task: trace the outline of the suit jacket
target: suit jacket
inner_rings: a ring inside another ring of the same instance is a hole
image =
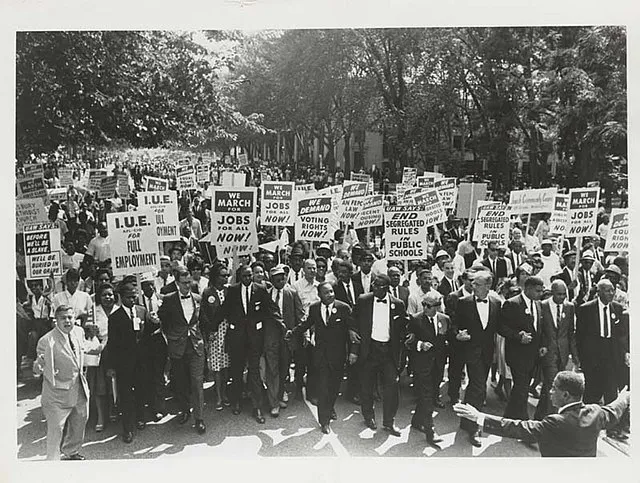
[[[507,255],[505,255],[505,258],[509,260],[511,262],[511,266],[514,272],[518,267],[518,266],[524,262],[526,256],[523,251],[520,254],[520,264],[516,263],[515,257],[513,252],[511,252]]]
[[[398,295],[397,299],[398,298],[404,302],[406,308],[407,306],[408,308],[408,301],[410,293],[409,289],[402,285],[397,286]],[[393,295],[391,286],[388,292],[392,295]]]
[[[540,421],[529,420],[525,421],[509,419],[486,415],[482,429],[488,433],[506,437],[526,440],[535,439],[539,444],[541,456],[546,457],[595,457],[597,453],[597,443],[600,431],[604,429],[612,429],[618,422],[628,405],[628,399],[619,398],[607,405],[602,407],[596,404],[585,405],[581,402],[567,408],[558,414],[551,414]]]
[[[495,334],[498,329],[501,311],[500,302],[497,298],[488,295],[489,313],[487,325],[484,329],[476,307],[475,296],[471,295],[460,298],[457,302],[456,309],[454,315],[452,332],[454,335],[454,339],[458,331],[466,329],[471,338],[469,341],[458,341],[460,349],[465,355],[465,359],[471,363],[480,361],[486,365],[490,365],[493,361],[494,347],[494,338]]]
[[[103,357],[105,367],[115,369],[118,371],[133,371],[138,361],[143,357],[144,343],[150,339],[152,332],[156,329],[152,325],[148,311],[143,307],[138,305],[134,305],[133,310],[140,321],[141,325],[140,329],[137,334],[134,330],[134,325],[133,321],[122,306],[110,315],[108,321],[108,338]]]
[[[163,295],[167,295],[178,291],[179,290],[175,280],[174,281],[166,285],[160,289],[160,293]]]
[[[224,320],[221,309],[222,303],[217,289],[213,287],[207,287],[202,294],[200,309],[199,314],[200,329],[206,340],[209,334],[217,331],[221,322]],[[224,287],[223,289],[225,300],[228,292],[228,288]]]
[[[84,357],[82,349],[83,336],[81,328],[74,328],[71,334],[75,350],[75,354],[72,350],[67,337],[55,327],[40,338],[36,349],[38,357],[44,356],[44,362],[41,406],[53,405],[64,408],[73,407],[77,402],[77,393],[69,390],[78,382],[81,386],[88,400],[89,396],[89,387],[83,371],[83,361]]]
[[[194,306],[193,314],[190,320],[187,321],[181,304],[180,293],[174,292],[164,298],[162,306],[158,309],[158,315],[161,321],[163,332],[167,339],[167,346],[169,357],[174,358],[181,358],[184,354],[188,340],[190,341],[194,350],[198,356],[204,356],[204,344],[199,324],[199,307],[192,295],[192,302]]]
[[[265,337],[266,341],[282,340],[287,329],[292,329],[304,319],[305,313],[301,299],[296,290],[286,285],[281,292],[282,300],[282,313],[283,325],[279,323],[274,319],[269,319],[265,325]],[[276,289],[272,287],[268,290],[269,296],[273,301],[273,293]],[[295,348],[296,344],[292,341],[291,348]]]
[[[335,299],[333,310],[326,325],[322,318],[321,311],[326,307],[320,302],[314,302],[309,308],[308,318],[294,327],[293,332],[297,337],[313,326],[315,333],[315,346],[313,350],[314,367],[329,367],[335,370],[340,370],[344,367],[347,349],[349,343],[348,330],[352,323],[352,311],[348,304]]]
[[[348,298],[347,291],[342,282],[338,280],[334,286],[335,298],[340,301],[349,305],[353,309],[358,298],[363,293],[361,281],[357,283],[352,278],[351,283],[353,290],[355,298],[350,303]]]
[[[354,291],[356,296],[356,302],[358,298],[358,297],[364,293],[365,293],[365,287],[363,287],[362,282],[361,275],[361,271],[358,271],[352,275],[351,279],[354,287]],[[370,271],[370,276],[372,282],[373,280],[373,275]]]
[[[529,369],[533,368],[539,356],[539,349],[541,346],[541,340],[542,328],[541,317],[542,309],[539,301],[532,301],[536,305],[537,317],[537,330],[534,329],[534,321],[532,313],[527,314],[528,309],[522,293],[505,301],[502,307],[499,333],[506,339],[505,344],[505,356],[507,364],[511,367],[516,367],[525,369]],[[521,344],[519,331],[524,331],[530,333],[532,337],[532,341],[528,344]]]
[[[549,350],[544,359],[550,362],[558,353],[560,367],[565,368],[568,361],[568,356],[571,354],[575,361],[578,356],[574,330],[575,322],[575,310],[572,303],[565,301],[562,305],[560,319],[556,327],[554,324],[552,311],[554,310],[551,304],[551,299],[547,299],[540,304],[542,311],[541,317],[542,329],[542,338],[541,345]]]
[[[370,353],[373,319],[373,311],[374,295],[370,292],[359,297],[356,303],[354,311],[352,328],[360,335],[361,339],[360,344],[354,344],[352,348],[353,352],[359,355],[359,362],[365,361]],[[407,330],[408,318],[404,304],[401,300],[389,295],[389,310],[390,340],[393,359],[398,370],[402,367],[402,362],[401,357],[404,339]]]
[[[443,361],[446,356],[446,350],[447,342],[451,337],[451,320],[447,315],[437,312],[435,316],[438,326],[438,332],[436,333],[435,328],[424,314],[410,316],[408,328],[409,332],[415,334],[415,339],[410,346],[411,352],[415,367],[422,366],[433,363],[435,359],[440,359]],[[434,345],[427,351],[417,351],[417,346],[418,342],[429,342]]]
[[[600,337],[600,318],[598,298],[582,305],[577,309],[576,332],[577,349],[582,366],[585,370],[597,368],[604,365],[611,365],[619,367],[624,366],[624,354],[629,351],[628,315],[623,314],[623,307],[615,302],[610,303],[611,335],[615,356],[614,360],[610,361],[611,354],[604,349],[604,339]]]
[[[492,272],[494,276],[492,288],[496,287],[499,279],[504,278],[508,276],[507,264],[505,259],[501,257],[498,257],[495,262],[496,267],[494,272]],[[491,270],[492,268],[490,262],[488,258],[487,258],[482,261],[482,265],[483,265]]]
[[[445,277],[443,277],[437,289],[437,290],[442,296],[446,298],[452,291],[453,293],[453,288],[451,282]],[[460,284],[457,285],[460,286]]]
[[[564,281],[567,286],[567,300],[573,302],[577,295],[575,290],[568,287],[572,282],[572,276],[571,271],[568,267],[564,267],[562,272],[551,277],[551,281],[560,280]]]

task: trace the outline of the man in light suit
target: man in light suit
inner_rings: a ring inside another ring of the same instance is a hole
[[[204,344],[199,325],[199,307],[191,292],[191,275],[185,267],[181,266],[175,270],[175,281],[178,287],[178,291],[166,296],[158,312],[158,316],[161,322],[162,330],[167,339],[168,354],[171,360],[172,376],[175,382],[176,396],[181,411],[178,420],[180,424],[184,424],[191,418],[190,407],[192,405],[195,421],[195,429],[200,434],[205,434],[206,428],[203,419],[204,395],[203,397]]]
[[[556,280],[551,283],[552,297],[541,303],[542,347],[547,348],[547,353],[542,359],[543,384],[539,401],[533,418],[540,420],[552,412],[549,392],[556,374],[561,371],[565,370],[570,354],[575,365],[579,365],[576,343],[574,335],[575,313],[573,304],[567,301],[567,288],[563,280]]]
[[[612,428],[617,424],[630,401],[630,392],[625,388],[614,401],[603,407],[596,404],[586,404],[581,401],[584,390],[584,379],[581,374],[569,371],[562,371],[556,375],[550,393],[551,403],[558,408],[558,414],[550,414],[540,421],[506,419],[482,413],[472,406],[465,404],[458,404],[453,408],[458,416],[477,423],[484,431],[504,437],[538,441],[541,457],[595,457],[597,453],[597,443],[601,430]]]
[[[37,356],[33,368],[35,375],[43,375],[41,406],[47,422],[47,460],[56,460],[63,459],[68,460],[82,460],[86,459],[79,452],[83,442],[89,407],[89,390],[87,381],[83,373],[83,354],[81,345],[84,338],[81,328],[75,327],[75,315],[71,306],[61,305],[56,308],[55,315],[56,323],[53,329],[39,339],[37,346]]]

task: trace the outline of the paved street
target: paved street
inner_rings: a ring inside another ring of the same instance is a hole
[[[365,427],[358,407],[340,396],[336,406],[338,420],[332,423],[333,434],[324,435],[318,430],[316,407],[305,401],[293,400],[277,419],[266,416],[266,424],[259,426],[250,416],[249,401],[245,401],[244,413],[234,417],[229,407],[219,412],[213,408],[214,393],[210,383],[205,383],[205,422],[208,430],[204,436],[197,435],[191,425],[179,426],[173,412],[157,423],[150,422],[143,431],[137,433],[132,444],[126,445],[120,439],[121,423],[110,423],[102,434],[94,431],[95,422],[90,419],[82,452],[89,460],[108,459],[152,459],[178,457],[233,457],[237,458],[298,456],[435,457],[537,457],[539,453],[520,442],[485,434],[482,448],[474,448],[469,444],[466,433],[458,430],[458,420],[449,405],[434,417],[436,429],[444,439],[438,449],[427,444],[423,434],[410,429],[411,412],[414,406],[412,390],[407,379],[403,377],[399,412],[396,421],[402,432],[401,438],[390,436],[380,428],[374,432]],[[30,380],[17,386],[18,458],[22,460],[44,460],[46,452],[46,423],[40,407],[40,396],[37,382]],[[501,415],[504,407],[490,388],[485,411]],[[599,443],[599,456],[625,458],[624,454],[605,441]],[[381,403],[377,403],[377,421],[381,424]]]

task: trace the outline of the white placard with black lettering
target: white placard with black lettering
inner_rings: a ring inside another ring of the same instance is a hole
[[[158,241],[176,241],[180,239],[178,212],[177,192],[172,190],[154,191],[137,192],[138,208],[152,210],[155,214]]]
[[[278,181],[264,181],[261,185],[261,208],[260,221],[262,226],[292,226],[294,222],[296,206],[294,195],[294,182]]]
[[[322,196],[312,195],[298,199],[295,226],[295,238],[299,240],[314,241],[328,241],[332,239],[337,227],[337,213],[333,208],[333,201],[331,196]]]
[[[386,258],[389,260],[404,260],[423,259],[427,257],[426,218],[426,205],[403,205],[401,206],[387,206],[384,210],[384,223],[386,250]]]
[[[596,235],[596,226],[600,187],[592,187],[590,188],[577,188],[569,190],[569,206],[568,223],[566,237],[579,237]]]
[[[156,221],[156,215],[151,209],[141,209],[135,212],[107,213],[107,224],[109,235],[113,276],[120,276],[154,271],[160,268],[158,239]]]
[[[211,224],[212,232],[211,245],[215,246],[217,255],[219,259],[232,257],[236,248],[238,256],[251,254],[258,251],[258,243],[256,219],[257,203],[257,187],[237,187],[233,188],[223,187],[216,187],[212,192]]]
[[[629,209],[612,208],[606,240],[605,249],[606,252],[629,252]]]
[[[60,237],[60,229],[56,226],[50,223],[41,223],[43,224],[24,225],[24,243],[26,274],[28,279],[44,279],[49,278],[52,273],[55,276],[62,276],[62,271]]]

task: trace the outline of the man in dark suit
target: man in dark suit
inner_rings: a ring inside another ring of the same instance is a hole
[[[465,402],[477,408],[481,407],[486,397],[486,383],[494,353],[494,337],[498,327],[500,314],[500,301],[496,298],[489,295],[492,283],[492,275],[489,271],[483,270],[473,274],[472,283],[473,295],[459,299],[455,311],[452,331],[456,340],[460,343],[461,353],[468,372],[469,381],[465,394]],[[481,445],[479,438],[480,434],[476,425],[463,419],[460,427],[468,432],[471,444],[478,447]]]
[[[387,274],[391,282],[389,289],[389,293],[395,297],[403,301],[406,308],[408,305],[409,293],[409,289],[401,284],[402,272],[399,268],[395,266],[388,267]]]
[[[433,444],[443,441],[434,431],[433,418],[434,402],[439,396],[442,373],[446,359],[446,349],[447,339],[450,334],[450,320],[448,316],[437,312],[442,303],[439,295],[430,292],[422,299],[423,313],[409,317],[409,332],[415,335],[415,340],[411,345],[411,355],[415,386],[418,400],[411,424],[413,428],[425,433],[428,442]]]
[[[176,275],[178,269],[183,268],[177,261],[174,260],[170,262],[171,266],[172,273],[174,278],[172,282],[163,286],[160,290],[161,299],[166,296],[178,291],[179,287],[177,282]]]
[[[575,313],[573,304],[567,301],[567,288],[562,280],[556,280],[551,283],[552,297],[541,303],[542,346],[548,350],[541,362],[543,377],[543,384],[539,401],[533,418],[540,420],[552,412],[549,392],[556,373],[565,370],[570,354],[574,363],[579,366],[575,337],[574,338]]]
[[[509,254],[505,258],[510,261],[513,272],[525,261],[525,254],[523,251],[523,245],[522,240],[513,240],[509,246],[510,250]]]
[[[139,430],[145,428],[144,406],[147,395],[145,390],[149,376],[148,371],[148,341],[153,330],[149,314],[145,308],[135,304],[138,295],[137,290],[132,283],[126,283],[120,286],[119,292],[121,303],[121,307],[109,316],[108,327],[109,336],[105,350],[106,359],[104,363],[109,377],[115,373],[120,404],[122,411],[123,434],[122,438],[125,443],[131,443],[133,439],[134,422]]]
[[[481,262],[484,266],[490,269],[493,276],[493,285],[491,288],[495,290],[500,280],[508,276],[507,265],[505,258],[498,257],[498,253],[497,244],[494,242],[489,242],[487,249],[487,257]]]
[[[599,277],[591,271],[596,258],[591,251],[587,250],[582,255],[580,259],[580,266],[577,275],[577,280],[579,285],[575,300],[572,300],[577,307],[586,302],[593,286],[595,285]]]
[[[457,243],[461,242],[464,238],[465,234],[464,235],[464,230],[460,226],[461,220],[457,218],[450,217],[447,223],[450,227],[447,232],[452,240],[453,239]]]
[[[286,408],[287,404],[284,400],[286,378],[289,372],[290,355],[288,347],[284,340],[283,326],[276,323],[274,319],[268,319],[265,324],[265,334],[264,351],[266,367],[265,380],[267,388],[267,395],[272,417],[278,417],[280,408]],[[302,302],[296,291],[286,284],[286,273],[283,265],[277,265],[271,269],[270,278],[273,285],[269,291],[271,298],[278,307],[282,315],[285,330],[293,328],[304,319],[305,314]]]
[[[578,283],[576,277],[574,277],[574,272],[576,261],[576,251],[568,251],[563,254],[564,264],[563,270],[558,274],[552,276],[551,280],[562,280],[566,285],[568,292],[568,301],[573,302],[577,296],[575,289]]]
[[[318,419],[323,433],[328,434],[330,421],[337,419],[334,407],[342,377],[349,339],[348,333],[351,322],[351,309],[346,303],[336,300],[332,285],[326,281],[318,285],[318,293],[321,301],[313,303],[310,307],[307,319],[297,325],[291,330],[287,332],[287,340],[291,340],[292,336],[301,334],[313,326],[315,330],[315,345],[313,351],[313,369],[316,394],[318,398]],[[354,363],[356,359],[355,354],[350,354],[349,359],[350,363]]]
[[[527,407],[529,387],[535,366],[539,358],[546,354],[546,349],[541,346],[541,309],[539,301],[544,291],[544,282],[537,275],[526,279],[524,290],[521,294],[508,300],[503,304],[502,309],[499,332],[505,339],[505,359],[511,370],[513,379],[513,386],[504,415],[505,418],[520,419],[525,420],[529,419]]]
[[[455,280],[453,262],[450,260],[446,260],[443,264],[443,273],[444,275],[439,283],[437,291],[444,297],[447,297],[449,294],[458,290],[460,284]]]
[[[351,278],[356,292],[363,293],[369,293],[371,290],[371,286],[373,279],[373,274],[371,270],[373,265],[374,259],[373,253],[369,250],[363,250],[359,263],[360,270],[353,274]]]
[[[201,334],[199,320],[199,307],[191,291],[191,275],[185,267],[180,266],[175,272],[175,280],[179,290],[166,296],[158,312],[163,332],[166,336],[168,353],[171,360],[172,376],[175,383],[175,391],[180,409],[179,423],[184,424],[190,419],[190,406],[193,407],[196,431],[200,434],[204,434],[206,427],[203,420],[203,399],[204,342]]]
[[[362,414],[368,427],[373,430],[377,429],[373,404],[373,389],[378,373],[382,372],[383,388],[383,428],[394,436],[400,436],[400,431],[394,423],[395,416],[398,408],[398,377],[401,365],[402,347],[408,321],[404,303],[388,294],[390,282],[388,275],[382,274],[375,277],[372,284],[373,292],[361,296],[356,303],[353,320],[353,330],[358,335],[353,337],[355,344],[353,350],[356,354],[360,367],[360,393]]]
[[[230,396],[234,414],[240,414],[241,408],[242,377],[245,366],[248,362],[248,382],[256,421],[262,425],[265,421],[262,410],[264,400],[263,393],[263,385],[259,371],[260,359],[264,350],[264,341],[265,323],[285,327],[278,307],[272,299],[264,286],[253,283],[251,266],[243,266],[240,271],[240,283],[231,286],[222,308],[223,313],[229,323],[227,335],[227,345],[231,361],[231,377],[233,381]]]
[[[457,415],[476,423],[486,432],[504,437],[538,441],[541,457],[595,457],[597,453],[597,442],[601,430],[612,428],[617,424],[630,401],[630,392],[625,388],[612,403],[602,407],[596,404],[586,404],[581,401],[584,390],[584,380],[581,374],[569,371],[562,371],[556,375],[550,392],[551,402],[558,410],[558,414],[550,414],[540,421],[501,418],[482,413],[470,405],[459,404],[454,408]]]
[[[576,331],[577,348],[585,378],[585,393],[584,398],[586,403],[598,403],[603,396],[605,405],[615,399],[619,384],[619,380],[629,362],[629,345],[628,316],[623,313],[623,307],[612,300],[615,294],[615,288],[609,279],[603,279],[597,283],[598,298],[581,305],[577,310]]]

